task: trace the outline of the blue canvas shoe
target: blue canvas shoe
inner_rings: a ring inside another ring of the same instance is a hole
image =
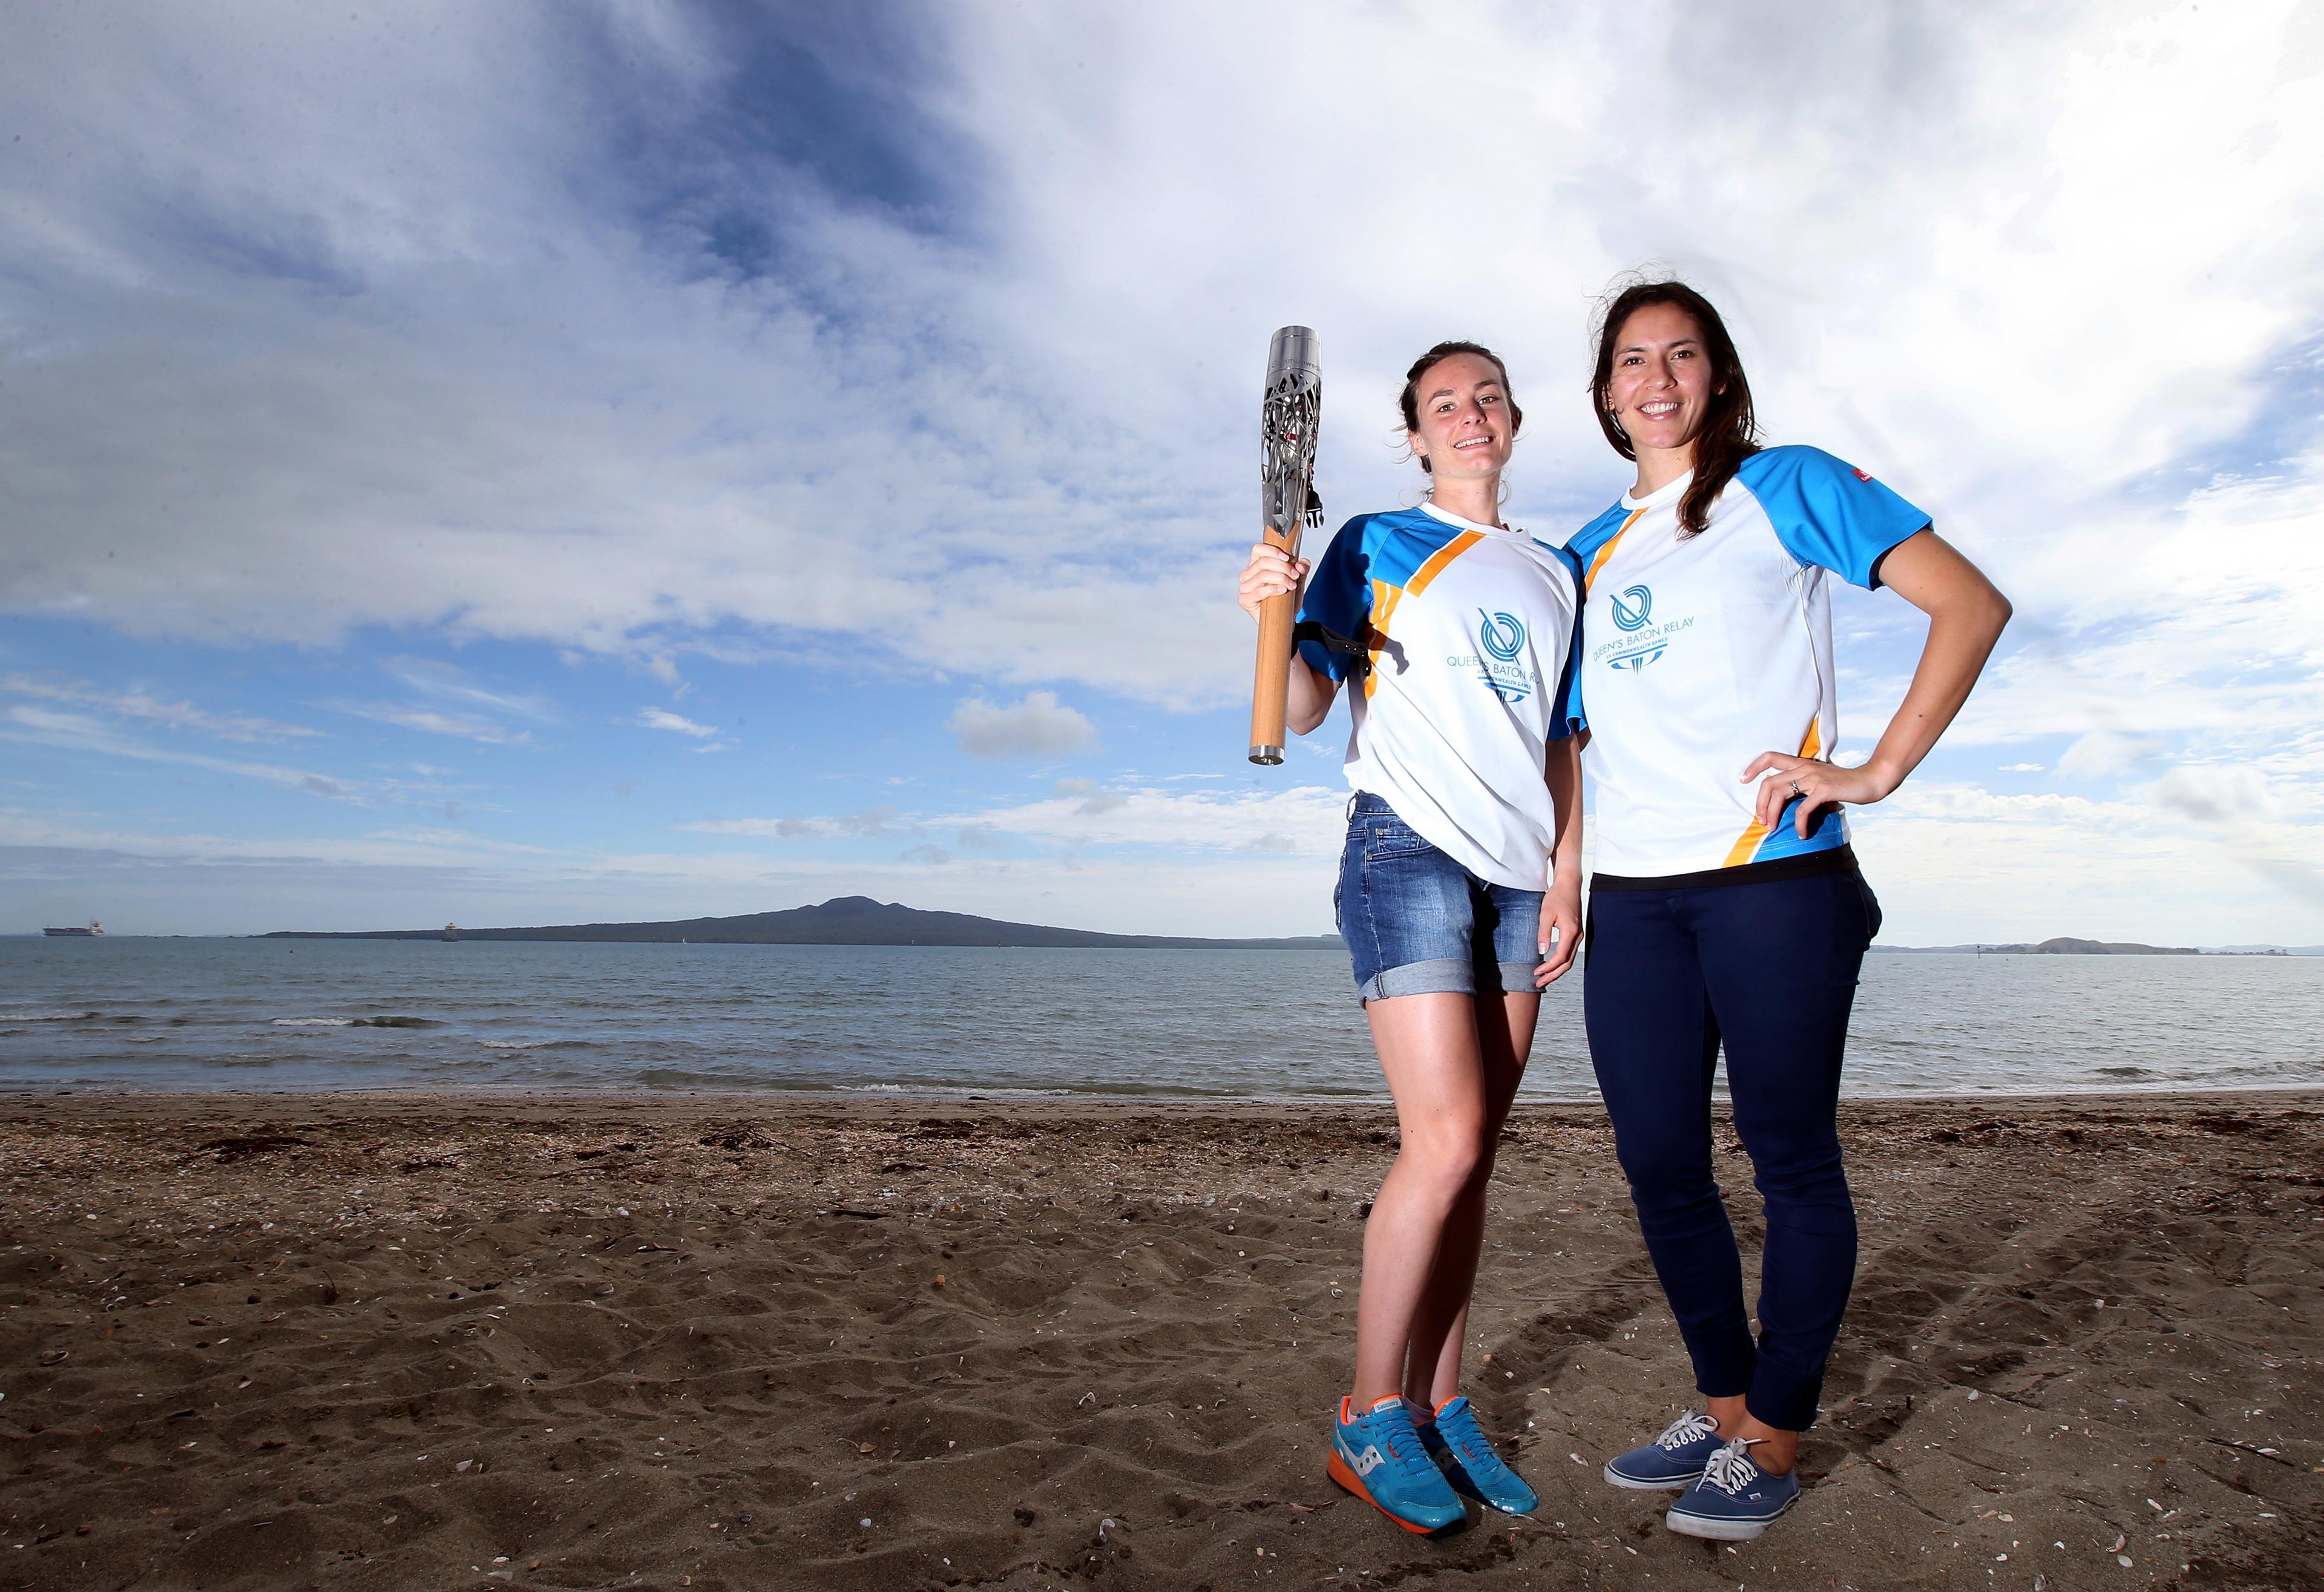
[[[1482,1429],[1466,1395],[1458,1395],[1436,1408],[1432,1423],[1420,1428],[1420,1436],[1454,1488],[1504,1514],[1527,1515],[1537,1507],[1538,1498],[1527,1484],[1503,1460]]]
[[[1712,1455],[1723,1445],[1713,1422],[1704,1413],[1690,1411],[1670,1424],[1657,1438],[1606,1463],[1603,1478],[1615,1486],[1641,1490],[1656,1490],[1690,1487],[1702,1477]]]
[[[1374,1506],[1404,1529],[1419,1534],[1432,1533],[1466,1520],[1466,1508],[1427,1451],[1413,1422],[1409,1408],[1399,1395],[1389,1395],[1359,1416],[1352,1413],[1351,1399],[1342,1397],[1326,1470],[1334,1483]]]
[[[1719,1541],[1738,1541],[1756,1539],[1800,1496],[1796,1472],[1775,1476],[1763,1472],[1748,1458],[1748,1446],[1761,1440],[1738,1438],[1717,1449],[1700,1481],[1682,1495],[1666,1514],[1666,1524],[1676,1532]]]

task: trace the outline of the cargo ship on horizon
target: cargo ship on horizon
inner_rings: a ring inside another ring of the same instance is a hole
[[[51,937],[103,937],[106,933],[100,923],[93,921],[87,926],[52,927],[43,927],[44,935]]]

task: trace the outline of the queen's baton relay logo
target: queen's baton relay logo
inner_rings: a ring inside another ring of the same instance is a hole
[[[1503,662],[1514,661],[1523,649],[1526,633],[1520,621],[1508,613],[1485,614],[1480,610],[1483,619],[1480,628],[1480,640],[1486,652]]]
[[[1526,647],[1526,632],[1521,621],[1508,612],[1489,612],[1480,608],[1480,622],[1477,633],[1480,651],[1478,655],[1447,657],[1446,662],[1452,667],[1478,669],[1478,679],[1505,703],[1517,704],[1531,695],[1539,684],[1538,677],[1521,662]]]
[[[1636,584],[1608,598],[1612,621],[1624,637],[1597,649],[1592,658],[1616,670],[1637,673],[1658,660],[1667,649],[1673,636],[1692,625],[1692,617],[1655,624],[1653,619],[1654,596],[1649,586]]]

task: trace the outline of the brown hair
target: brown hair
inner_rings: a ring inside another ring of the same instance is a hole
[[[1477,355],[1490,363],[1497,369],[1511,418],[1511,434],[1513,437],[1522,426],[1522,412],[1511,391],[1505,364],[1499,356],[1480,344],[1461,339],[1437,343],[1410,366],[1398,400],[1406,432],[1409,433],[1419,430],[1417,395],[1419,382],[1429,369],[1448,357],[1464,354]],[[1419,461],[1425,473],[1433,473],[1428,459],[1424,455]]]
[[[1712,394],[1707,415],[1694,440],[1694,474],[1681,501],[1678,516],[1682,540],[1704,529],[1710,508],[1736,473],[1741,462],[1759,448],[1752,397],[1732,339],[1715,308],[1699,292],[1681,281],[1634,281],[1607,302],[1601,317],[1591,390],[1599,424],[1611,446],[1623,458],[1636,460],[1635,449],[1609,406],[1617,341],[1630,316],[1643,308],[1662,304],[1677,308],[1694,321],[1711,366]]]

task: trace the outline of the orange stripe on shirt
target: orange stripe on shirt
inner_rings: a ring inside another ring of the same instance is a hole
[[[1736,840],[1721,867],[1734,867],[1753,861],[1761,845],[1771,831],[1755,818]],[[1799,757],[1813,759],[1821,750],[1820,723],[1812,718],[1801,745]]]
[[[1463,532],[1440,549],[1421,566],[1407,584],[1406,589],[1416,595],[1423,593],[1437,575],[1461,555],[1484,538],[1484,532],[1471,530]]]
[[[1633,511],[1621,527],[1597,553],[1585,575],[1583,584],[1583,594],[1585,598],[1600,572],[1610,557],[1620,539],[1646,511],[1642,507]]]
[[[1378,665],[1380,653],[1388,640],[1388,625],[1405,589],[1376,579],[1373,584],[1373,601],[1366,640],[1369,664],[1363,686],[1365,698],[1369,702],[1376,690],[1379,676]]]

